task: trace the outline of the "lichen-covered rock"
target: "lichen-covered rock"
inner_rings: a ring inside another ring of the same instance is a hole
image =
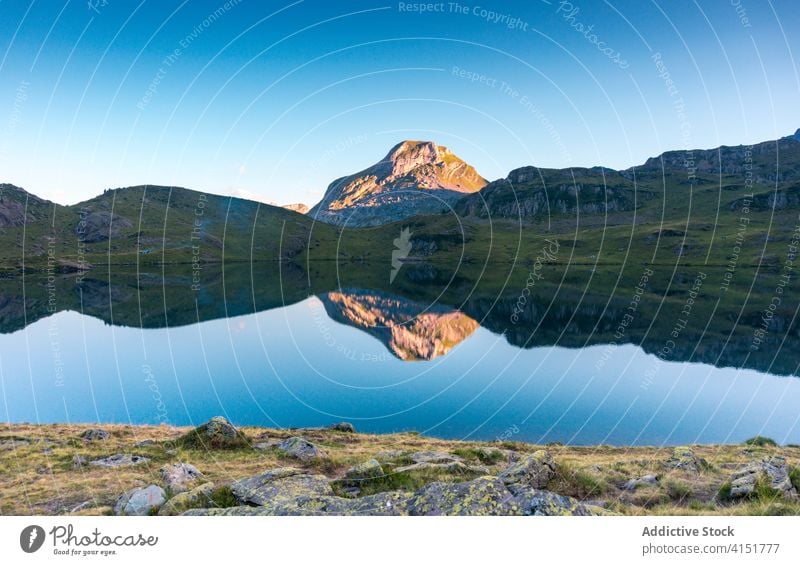
[[[288,455],[304,461],[320,458],[324,458],[328,455],[321,449],[314,444],[302,437],[294,436],[287,439],[277,444],[276,448]]]
[[[248,439],[225,418],[221,416],[217,416],[186,434],[179,441],[186,447],[202,449],[230,449],[248,447]]]
[[[341,422],[335,423],[327,427],[330,429],[336,431],[348,433],[355,433],[355,428],[353,424],[348,422]]]
[[[347,470],[344,477],[341,482],[346,486],[351,486],[358,487],[366,482],[384,477],[384,471],[378,460],[371,459],[367,461],[354,466]]]
[[[106,440],[110,437],[110,433],[104,430],[97,428],[90,428],[81,433],[80,438],[86,441],[101,441]]]
[[[118,515],[141,516],[148,515],[155,509],[161,506],[166,501],[166,495],[163,489],[155,484],[144,488],[138,488],[132,489],[126,492],[118,498],[113,508],[114,514]]]
[[[610,514],[600,507],[583,503],[573,498],[557,494],[549,491],[516,485],[510,488],[514,494],[514,500],[521,510],[523,515],[532,516],[592,516]]]
[[[690,447],[675,447],[672,456],[663,465],[669,469],[681,470],[692,473],[698,473],[709,465],[703,458],[698,457]]]
[[[132,466],[148,462],[149,458],[137,455],[127,454],[116,454],[111,456],[91,461],[89,464],[95,466],[113,468]]]
[[[521,509],[501,479],[487,476],[463,483],[448,483],[436,482],[428,484],[414,494],[408,505],[408,511],[410,515],[486,516],[491,515],[520,515]]]
[[[179,515],[188,510],[193,508],[206,507],[211,504],[211,495],[214,489],[214,485],[209,482],[201,485],[191,490],[179,493],[170,499],[163,505],[159,511],[159,515],[169,515],[167,516]]]
[[[548,483],[555,475],[555,465],[549,452],[543,450],[539,450],[531,454],[523,457],[518,461],[507,468],[498,477],[507,485],[517,484],[529,486],[533,488],[540,489],[546,488]]]
[[[204,476],[195,466],[188,463],[177,463],[169,465],[163,466],[160,470],[161,477],[170,492],[174,494],[189,490],[191,484]]]
[[[792,497],[798,494],[791,482],[789,475],[789,470],[784,457],[780,456],[773,456],[762,460],[749,463],[733,473],[730,479],[731,483],[730,498],[735,499],[746,498],[754,493],[758,479],[763,477],[769,487],[782,494]]]
[[[236,481],[231,486],[233,494],[240,503],[245,504],[264,506],[284,502],[301,497],[313,497],[334,495],[326,477],[321,475],[311,475],[300,469],[286,467],[270,470],[260,475]]]

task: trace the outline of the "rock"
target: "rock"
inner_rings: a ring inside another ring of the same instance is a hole
[[[72,514],[93,506],[94,505],[94,501],[90,500],[88,500],[81,503],[69,510],[69,513]]]
[[[295,499],[299,497],[322,496],[334,495],[326,476],[318,475],[311,475],[299,469],[287,467],[270,470],[260,475],[236,481],[231,486],[233,494],[240,503],[261,506],[270,505]]]
[[[91,461],[89,464],[93,466],[106,467],[112,468],[132,466],[148,462],[149,458],[141,456],[128,454],[116,454],[111,456]]]
[[[489,473],[489,469],[484,466],[469,466],[460,461],[450,461],[452,462],[434,463],[424,462],[396,468],[392,471],[395,473],[417,473],[429,471],[434,471],[458,474],[467,474],[471,473],[475,475],[483,475]]]
[[[304,438],[296,436],[287,439],[276,445],[277,449],[292,457],[305,461],[327,457],[327,454],[321,449]]]
[[[160,470],[162,479],[171,493],[179,493],[189,490],[189,484],[203,477],[203,475],[197,468],[190,464],[186,463],[175,463],[175,464],[163,466]]]
[[[395,491],[376,494],[355,499],[350,499],[333,496],[307,496],[289,500],[282,500],[266,506],[240,506],[229,508],[211,508],[190,510],[182,514],[190,516],[317,516],[321,515],[338,516],[391,516],[406,515],[408,504],[412,496],[410,493]]]
[[[97,428],[90,428],[81,433],[80,438],[86,441],[101,441],[106,440],[110,437],[110,433],[104,430]]]
[[[372,480],[379,479],[385,476],[384,470],[378,461],[373,458],[367,461],[352,467],[346,471],[344,478],[342,480],[343,485],[353,487],[359,487],[365,482]]]
[[[144,488],[136,488],[126,492],[118,498],[113,508],[114,514],[119,515],[142,516],[150,514],[153,510],[161,506],[166,501],[166,493],[162,488],[156,485],[151,485]]]
[[[734,472],[730,478],[731,483],[730,498],[739,499],[747,497],[753,494],[758,480],[762,477],[766,480],[768,486],[786,496],[794,497],[798,494],[789,477],[789,470],[784,457],[780,456],[773,456],[757,462],[751,462]]]
[[[212,504],[211,495],[214,489],[214,485],[209,482],[201,485],[191,490],[179,493],[167,501],[160,509],[158,514],[162,516],[168,516],[179,515],[193,508],[206,507]]]
[[[88,464],[88,460],[84,457],[80,455],[74,455],[72,461],[72,465],[74,469],[78,469],[84,467]]]
[[[422,452],[416,452],[411,454],[411,459],[416,463],[425,463],[444,464],[456,462],[461,462],[463,458],[449,453],[437,451],[424,451]]]
[[[693,473],[698,473],[703,469],[708,467],[707,462],[702,458],[697,457],[691,448],[687,447],[676,447],[673,451],[672,455],[664,464],[666,468],[671,469],[681,470]]]
[[[190,448],[203,449],[231,449],[248,447],[249,443],[246,437],[238,430],[225,418],[221,416],[217,416],[212,418],[207,422],[196,428],[182,437],[179,442],[185,446]]]
[[[408,509],[409,515],[438,515],[477,516],[500,515],[519,515],[522,511],[500,478],[486,476],[465,483],[449,483],[435,482],[427,485],[415,493],[409,503]]]
[[[355,429],[354,425],[348,422],[341,422],[335,423],[327,427],[331,430],[333,430],[348,433],[355,433]]]
[[[544,450],[539,450],[531,454],[523,457],[517,462],[513,464],[500,473],[499,478],[507,485],[517,484],[529,486],[533,488],[540,489],[546,488],[548,483],[555,475],[555,465],[550,454]]]
[[[642,486],[649,485],[654,485],[658,484],[658,477],[653,474],[649,474],[638,478],[628,480],[623,486],[623,489],[631,491]]]
[[[521,509],[523,515],[534,516],[590,516],[610,514],[600,507],[582,503],[575,499],[567,496],[563,496],[549,491],[530,488],[517,485],[511,489],[515,492],[514,500]]]
[[[135,444],[135,447],[146,447],[155,445],[155,441],[151,439],[145,439]]]

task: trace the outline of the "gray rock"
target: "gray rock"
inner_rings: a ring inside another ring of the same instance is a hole
[[[104,430],[97,428],[91,428],[82,432],[80,436],[82,440],[89,441],[101,441],[106,440],[110,437],[110,433]]]
[[[72,461],[72,465],[74,469],[84,468],[88,463],[88,460],[84,457],[80,455],[74,455]]]
[[[126,492],[118,498],[113,508],[114,514],[118,515],[141,516],[148,515],[155,509],[161,506],[166,501],[166,494],[162,488],[156,485],[151,485],[144,488],[138,488],[132,489]]]
[[[288,455],[304,461],[327,457],[327,454],[321,449],[304,438],[296,436],[287,439],[276,445],[277,449]]]
[[[798,494],[789,477],[789,469],[783,456],[773,456],[762,460],[749,463],[736,471],[730,476],[731,486],[730,496],[733,500],[747,497],[753,494],[758,480],[763,477],[769,487],[786,496],[794,497]]]
[[[527,486],[538,489],[546,488],[548,483],[555,475],[555,465],[550,454],[547,451],[539,450],[531,454],[523,457],[517,462],[513,464],[500,473],[499,478],[507,485],[518,484]]]
[[[190,464],[186,463],[174,463],[176,464],[167,465],[161,468],[160,472],[162,479],[171,493],[179,493],[189,490],[191,483],[203,477],[203,475],[197,468]]]
[[[658,477],[653,474],[649,474],[641,477],[628,480],[623,486],[623,489],[631,491],[636,489],[642,486],[653,485],[658,485]]]
[[[367,461],[352,467],[346,471],[344,478],[342,479],[342,483],[348,486],[359,487],[362,483],[381,478],[385,476],[384,470],[378,461],[373,458]]]
[[[422,452],[416,452],[411,454],[411,459],[416,463],[422,463],[445,464],[462,461],[461,457],[449,453],[438,451],[424,451]]]
[[[355,428],[352,423],[346,422],[338,422],[340,423],[335,423],[328,426],[329,429],[342,432],[351,433],[355,433]]]
[[[307,496],[296,499],[281,500],[265,506],[240,506],[229,508],[210,508],[190,510],[182,514],[192,516],[318,516],[322,515],[335,516],[389,516],[406,515],[408,504],[412,496],[410,493],[396,491],[380,493],[355,499],[344,498],[333,496]]]
[[[470,516],[505,515],[521,515],[521,509],[501,479],[494,477],[481,477],[472,481],[461,483],[448,483],[436,482],[428,484],[414,494],[408,505],[408,514],[413,515],[447,515]]]
[[[151,439],[145,439],[135,444],[135,447],[146,447],[150,446],[155,445],[155,441]]]
[[[116,454],[111,456],[91,461],[89,464],[95,466],[113,468],[131,466],[137,465],[148,462],[149,458],[137,455],[125,454]]]
[[[288,467],[274,469],[260,475],[236,481],[231,486],[233,494],[240,503],[260,506],[273,505],[279,502],[285,502],[303,497],[322,496],[334,495],[326,476],[318,475],[311,475],[299,469]]]
[[[515,492],[514,500],[520,508],[523,515],[534,516],[592,516],[608,514],[608,512],[598,506],[589,505],[570,497],[560,495],[549,491],[516,485],[510,489]]]
[[[191,490],[179,493],[167,501],[161,508],[158,514],[164,516],[168,516],[179,515],[192,508],[207,507],[212,505],[211,496],[215,486],[209,482],[201,485]]]
[[[201,449],[224,449],[243,448],[248,446],[248,442],[244,435],[238,430],[225,418],[221,416],[217,416],[212,418],[206,423],[199,426],[182,437],[179,441],[187,447]]]

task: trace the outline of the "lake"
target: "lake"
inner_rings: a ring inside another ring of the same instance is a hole
[[[422,286],[411,269],[399,283],[359,287],[310,281],[325,277],[270,267],[262,273],[244,266],[207,276],[204,288],[191,290],[184,273],[131,273],[104,279],[64,274],[48,285],[36,274],[0,284],[0,339],[1,419],[11,422],[98,422],[194,425],[221,414],[237,424],[282,427],[323,426],[341,420],[353,422],[359,431],[381,433],[412,430],[444,438],[524,440],[539,443],[642,445],[737,442],[756,435],[767,435],[782,443],[800,443],[800,381],[787,369],[797,363],[793,323],[776,326],[768,349],[754,351],[752,337],[758,326],[726,322],[743,307],[713,300],[713,290],[686,313],[694,282],[690,272],[656,304],[660,289],[650,286],[639,310],[631,311],[629,294],[635,291],[641,269],[635,269],[629,284],[582,294],[559,280],[556,290],[543,286],[521,296],[519,289],[465,291],[453,289],[452,276],[429,277]],[[746,307],[739,318],[752,318]]]

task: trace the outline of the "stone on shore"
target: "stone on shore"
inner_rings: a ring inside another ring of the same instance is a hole
[[[115,515],[142,516],[150,514],[164,503],[166,499],[166,494],[162,488],[156,485],[149,485],[148,487],[142,488],[135,488],[126,492],[118,498],[113,509]]]

